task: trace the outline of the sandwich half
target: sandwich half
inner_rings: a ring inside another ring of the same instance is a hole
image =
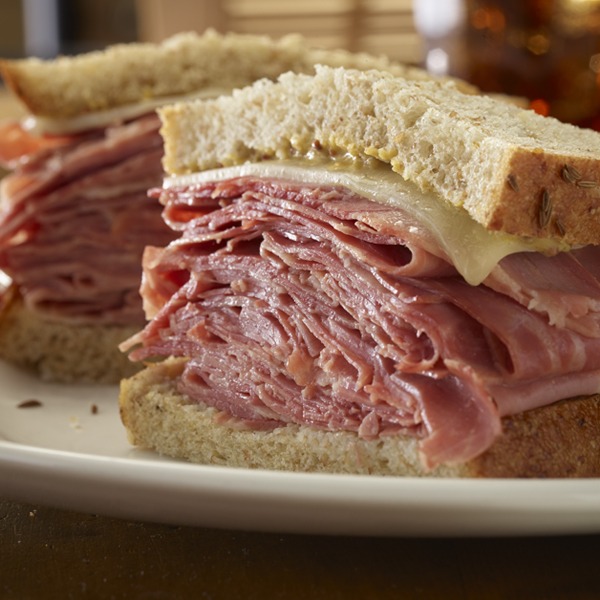
[[[164,245],[174,238],[174,232],[162,222],[160,203],[147,197],[147,190],[162,183],[162,143],[155,107],[178,99],[214,97],[262,78],[274,78],[284,71],[312,72],[316,63],[382,69],[416,78],[428,77],[425,73],[377,57],[311,48],[299,35],[276,40],[252,35],[221,35],[209,30],[206,34],[182,33],[160,44],[134,44],[113,46],[103,51],[45,61],[34,59],[1,62],[0,69],[5,82],[29,113],[24,121],[4,123],[0,128],[0,160],[13,170],[2,182],[0,213],[0,269],[9,279],[0,314],[0,356],[15,363],[31,367],[47,380],[116,382],[136,367],[118,351],[118,344],[143,326],[144,318],[139,292],[142,250],[147,244]]]
[[[161,109],[167,179],[151,193],[164,205],[164,219],[178,237],[164,247],[150,247],[144,252],[142,293],[148,324],[121,347],[145,368],[120,384],[120,414],[133,444],[195,462],[257,468],[393,475],[477,477],[600,477],[600,166],[600,133],[567,125],[495,99],[465,94],[453,82],[413,81],[376,70],[363,71],[322,66],[315,75],[283,74],[277,82],[262,81],[220,99],[178,104]]]

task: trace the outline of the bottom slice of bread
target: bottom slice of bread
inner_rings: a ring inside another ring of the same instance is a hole
[[[299,471],[408,476],[468,477],[600,477],[600,395],[561,402],[512,417],[503,419],[504,433],[486,453],[466,464],[441,466],[430,472],[423,471],[419,457],[417,440],[407,436],[388,436],[375,440],[365,440],[350,432],[327,432],[304,426],[286,425],[267,431],[257,431],[241,428],[214,409],[196,403],[177,392],[177,380],[185,364],[185,360],[171,359],[164,362],[150,365],[134,376],[121,382],[120,401],[121,418],[133,445],[154,450],[161,454],[198,463],[250,468]]]
[[[118,383],[121,378],[129,376],[139,370],[139,366],[131,362],[118,348],[119,344],[139,330],[139,326],[97,325],[65,323],[49,320],[26,307],[20,297],[7,300],[0,315],[0,358],[17,365],[31,370],[47,381],[70,382]]]

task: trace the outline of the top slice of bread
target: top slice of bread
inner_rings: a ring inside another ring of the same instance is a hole
[[[600,133],[579,128],[490,97],[463,93],[452,81],[410,80],[377,70],[362,71],[321,66],[315,76],[286,73],[275,83],[263,80],[218,100],[175,104],[159,111],[165,143],[165,168],[171,176],[268,158],[285,159],[315,155],[315,148],[324,154],[362,159],[375,158],[391,165],[392,169],[425,191],[433,191],[457,206],[462,207],[487,229],[535,238],[554,238],[570,244],[600,244]]]
[[[42,60],[34,58],[0,61],[0,70],[6,83],[34,115],[50,118],[66,118],[114,108],[144,100],[188,94],[209,88],[214,88],[226,91],[247,85],[260,78],[274,79],[284,71],[313,72],[315,64],[353,67],[359,69],[376,68],[418,79],[430,78],[425,71],[395,63],[386,58],[337,50],[325,50],[313,48],[300,35],[288,35],[277,41],[265,36],[237,34],[219,34],[211,29],[201,35],[192,32],[178,34],[159,44],[145,43],[118,44],[101,51],[50,60]],[[466,89],[475,89],[463,84]]]

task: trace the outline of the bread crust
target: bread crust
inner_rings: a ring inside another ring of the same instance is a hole
[[[172,176],[267,159],[309,158],[316,155],[353,158],[358,165],[374,158],[387,164],[404,178],[467,211],[471,217],[490,230],[526,237],[552,239],[567,245],[600,243],[600,132],[581,129],[492,98],[463,93],[451,82],[409,80],[379,71],[362,71],[340,68],[318,67],[316,76],[284,73],[277,83],[263,81],[213,101],[178,104],[160,109],[165,147],[165,168]]]
[[[33,371],[43,380],[68,383],[77,382],[116,384],[124,377],[130,376],[139,370],[140,366],[131,362],[118,349],[118,344],[132,335],[138,330],[140,326],[132,326],[83,324],[53,321],[26,307],[18,293],[9,291],[3,300],[4,304],[0,311],[0,358],[19,366]]]
[[[212,408],[195,403],[177,391],[177,380],[185,363],[185,359],[170,359],[164,362],[148,365],[139,373],[121,382],[119,400],[121,418],[132,444],[156,451],[161,454],[197,463],[278,470],[404,476],[496,478],[600,477],[600,395],[564,401],[503,419],[503,434],[488,451],[466,464],[443,465],[431,471],[424,471],[420,461],[417,439],[405,436],[388,436],[375,440],[365,440],[350,432],[327,432],[296,425],[287,425],[268,431],[255,431],[242,428]]]

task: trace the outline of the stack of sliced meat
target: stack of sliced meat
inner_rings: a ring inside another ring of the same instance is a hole
[[[600,249],[591,247],[552,257],[523,252],[503,259],[481,286],[468,285],[436,246],[434,239],[398,207],[376,203],[340,187],[307,186],[289,181],[246,177],[222,182],[170,187],[152,192],[164,202],[166,222],[181,236],[164,248],[148,248],[145,254],[143,293],[149,325],[128,343],[135,360],[167,355],[190,357],[180,383],[181,391],[236,418],[240,423],[252,428],[268,428],[292,422],[330,430],[350,430],[367,439],[402,432],[418,436],[428,466],[469,460],[489,447],[501,430],[501,417],[571,397],[600,391]]]
[[[3,146],[0,150],[0,157],[15,170],[2,181],[0,215],[0,267],[17,286],[27,306],[52,318],[72,322],[126,324],[143,323],[144,319],[139,291],[142,249],[149,243],[162,245],[175,237],[161,218],[161,205],[147,196],[148,188],[160,184],[162,177],[162,140],[158,132],[159,119],[153,114],[122,124],[73,136],[45,137],[30,136],[17,124],[6,124],[0,134]]]

